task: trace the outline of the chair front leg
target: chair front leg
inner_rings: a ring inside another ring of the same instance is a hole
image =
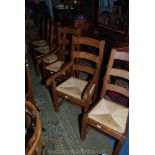
[[[88,104],[82,108],[85,108],[83,109],[85,114],[89,109],[89,104]]]
[[[86,121],[86,116],[84,115],[82,119],[82,123],[80,135],[80,139],[83,140],[84,140],[88,131],[88,125]]]
[[[46,77],[45,64],[46,63],[42,62],[40,64],[40,69],[42,76],[43,79],[47,78]]]
[[[56,88],[55,81],[52,81],[51,85],[52,89],[52,93],[51,91],[52,95],[52,98],[55,112],[59,112],[59,107],[58,100],[58,96],[56,92]]]
[[[39,63],[38,65],[35,61],[34,64],[35,71],[37,76],[40,76],[40,70]]]
[[[123,144],[124,144],[125,138],[122,137],[122,138],[116,141],[113,151],[112,155],[118,155],[121,149]]]

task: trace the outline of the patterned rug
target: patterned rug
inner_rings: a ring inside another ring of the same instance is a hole
[[[91,129],[88,133],[85,140],[83,141],[80,140],[79,128],[78,117],[80,113],[81,115],[81,108],[75,106],[71,104],[66,103],[61,106],[58,113],[54,112],[53,104],[48,90],[45,86],[41,85],[41,77],[36,76],[32,63],[30,66],[33,85],[33,92],[35,100],[35,103],[40,110],[40,115],[42,126],[47,130],[44,132],[42,132],[42,143],[45,147],[44,151],[44,155],[97,155],[103,153],[107,155],[110,155],[112,151],[112,146],[108,143],[107,139],[104,135],[100,133],[95,130]]]

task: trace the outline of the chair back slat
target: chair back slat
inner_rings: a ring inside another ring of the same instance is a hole
[[[78,71],[80,71],[88,73],[92,75],[95,73],[95,69],[88,66],[84,66],[79,64],[74,64],[73,66],[73,70]]]
[[[125,79],[129,79],[129,72],[125,70],[121,69],[116,69],[112,68],[110,74],[111,75],[124,78]]]
[[[73,51],[73,59],[77,58],[86,59],[94,62],[97,63],[99,62],[99,56],[95,55],[91,53],[85,52],[81,51],[83,52],[79,51],[75,51],[74,53]]]
[[[81,37],[79,41],[79,39],[75,38],[74,42],[75,46],[77,44],[82,44],[92,46],[98,48],[100,45],[101,44],[100,41],[92,38],[85,37]]]
[[[129,97],[129,90],[125,88],[118,85],[111,84],[107,84],[107,90],[109,90],[114,91],[123,95],[127,97]]]
[[[115,59],[127,61],[129,61],[129,53],[116,52]]]

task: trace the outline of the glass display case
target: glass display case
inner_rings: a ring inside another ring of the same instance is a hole
[[[110,0],[99,0],[98,2],[98,6],[97,15],[98,13],[97,23],[99,26],[116,32],[124,34],[125,33],[128,31],[128,0],[116,0],[118,1]]]

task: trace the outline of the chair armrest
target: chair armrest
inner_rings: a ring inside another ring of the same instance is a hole
[[[94,75],[92,80],[89,81],[89,82],[85,88],[82,94],[82,98],[85,100],[91,99],[93,95],[97,85],[97,80],[99,75],[99,71],[96,71]]]
[[[55,73],[53,74],[55,75],[52,75],[49,77],[48,78],[46,81],[46,85],[49,86],[53,80],[54,82],[56,78],[60,77],[60,75],[62,75],[67,71],[69,71],[71,66],[72,66],[72,62],[68,62],[70,63],[67,63],[63,65],[61,70]]]
[[[53,48],[55,49],[53,49],[48,53],[44,55],[37,59],[37,63],[40,64],[43,60],[51,55],[56,53],[57,51],[57,49]]]

